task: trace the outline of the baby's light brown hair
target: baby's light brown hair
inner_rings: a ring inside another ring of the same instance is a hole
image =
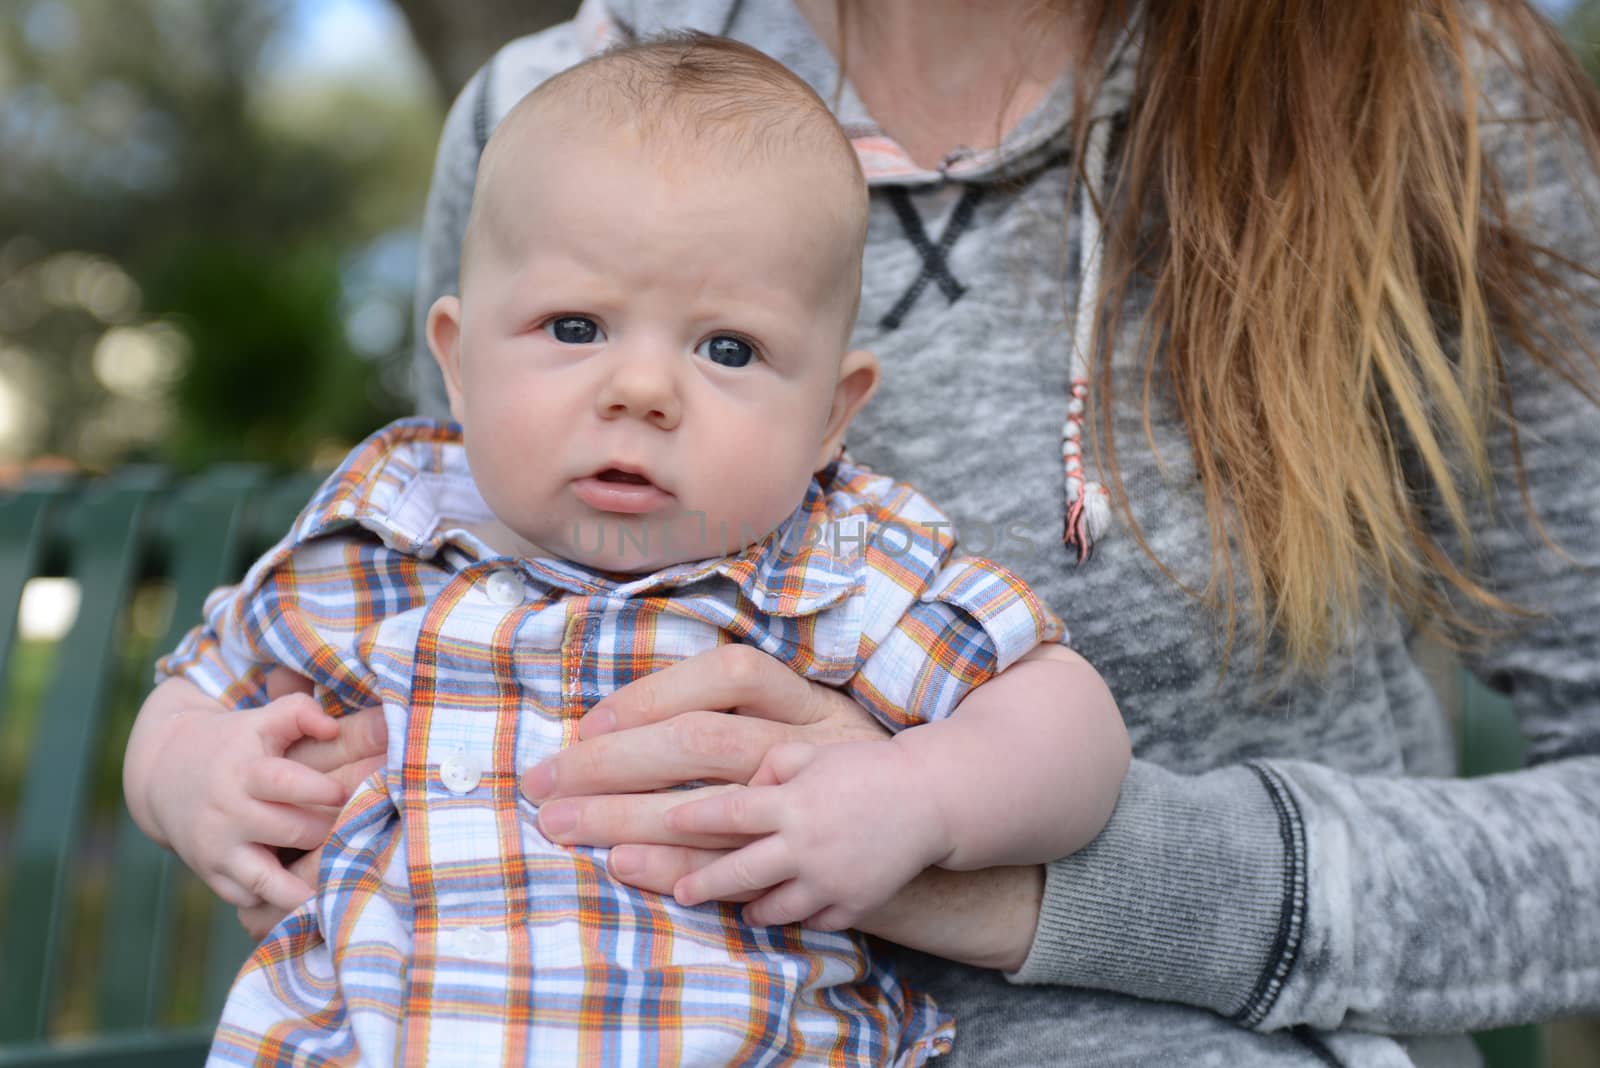
[[[860,254],[866,241],[867,187],[852,145],[825,104],[806,83],[774,59],[742,43],[695,32],[681,32],[614,47],[548,79],[517,103],[494,131],[481,158],[462,256],[462,285],[464,289],[475,246],[501,230],[491,222],[498,212],[516,210],[492,194],[504,184],[500,170],[514,165],[515,153],[507,149],[530,122],[551,123],[577,137],[593,124],[627,127],[665,161],[681,158],[687,150],[725,153],[733,165],[798,157],[840,179],[837,188],[816,190],[813,195],[837,200],[840,240],[850,242],[859,287]]]

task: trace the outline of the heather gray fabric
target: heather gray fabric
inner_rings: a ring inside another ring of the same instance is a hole
[[[875,183],[857,344],[879,354],[885,385],[850,433],[855,458],[917,484],[953,514],[969,548],[1015,568],[1070,624],[1075,646],[1102,671],[1121,705],[1137,755],[1112,822],[1096,843],[1049,868],[1046,903],[1031,955],[1018,976],[1007,978],[905,953],[905,968],[955,1012],[960,1032],[952,1065],[1473,1065],[1478,1058],[1460,1032],[1600,1006],[1600,578],[1552,552],[1522,518],[1507,434],[1493,438],[1499,496],[1477,507],[1476,543],[1497,589],[1546,613],[1498,639],[1470,666],[1513,698],[1536,768],[1487,780],[1455,782],[1449,726],[1418,665],[1407,626],[1385,604],[1373,603],[1361,632],[1325,674],[1274,692],[1251,672],[1252,647],[1219,679],[1219,627],[1139,550],[1120,519],[1082,567],[1061,546],[1060,430],[1065,404],[1069,309],[1076,289],[1077,229],[1063,138],[1070,94],[1065,83],[1011,136],[996,166],[966,182]],[[1509,367],[1530,490],[1549,534],[1583,566],[1600,569],[1600,412],[1513,352]],[[465,91],[447,119],[428,208],[419,305],[452,290],[477,153],[486,132],[529,86],[581,57],[580,35],[570,24],[510,44]],[[1204,584],[1209,538],[1187,445],[1169,403],[1157,396],[1153,452],[1139,422],[1134,330],[1146,293],[1133,293],[1115,369],[1126,388],[1114,423],[1133,509],[1154,551],[1184,582]],[[634,32],[684,25],[740,38],[776,56],[832,100],[837,68],[787,0],[704,0],[670,5],[611,1],[616,20]],[[1600,263],[1600,232],[1572,192],[1574,153],[1549,129],[1499,121],[1485,131],[1501,143],[1502,171],[1529,223],[1579,263]],[[443,396],[425,353],[418,355],[421,410],[441,414]],[[944,248],[948,272],[927,275],[906,212],[921,220],[924,244]],[[852,133],[871,124],[847,85],[838,112]],[[1117,78],[1095,107],[1107,115],[1124,105],[1127,79]],[[1485,109],[1514,119],[1516,103],[1500,85]],[[960,215],[970,227],[945,234]]]

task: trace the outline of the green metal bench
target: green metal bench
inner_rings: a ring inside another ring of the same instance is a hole
[[[28,486],[0,500],[0,667],[0,755],[20,752],[20,790],[0,865],[0,1065],[171,1066],[202,1063],[221,998],[250,945],[229,908],[210,901],[179,863],[140,834],[120,804],[120,754],[155,656],[171,647],[199,617],[204,596],[215,586],[238,577],[249,560],[285,529],[317,483],[303,476],[275,481],[255,467],[218,467],[197,478],[176,481],[157,468],[127,468],[111,478],[91,481],[60,479]],[[57,645],[43,696],[35,703],[16,700],[18,608],[25,583],[41,575],[75,579],[82,595],[73,627]],[[166,625],[140,643],[130,615],[137,596],[171,603]],[[179,905],[200,900],[199,922],[180,926]],[[87,924],[80,904],[85,897],[104,901]],[[184,974],[195,975],[186,1004],[176,985]],[[68,961],[90,961],[68,977]],[[160,598],[154,582],[171,592]]]
[[[118,770],[128,725],[147,687],[153,657],[173,647],[199,616],[206,592],[241,575],[244,566],[287,528],[317,483],[308,475],[275,480],[256,467],[217,467],[196,478],[176,480],[156,468],[128,468],[109,478],[90,481],[54,480],[0,496],[0,683],[0,785],[4,787],[6,752],[21,753],[21,786],[9,840],[0,836],[0,1067],[56,1065],[83,1068],[169,1068],[202,1063],[221,999],[250,946],[230,908],[213,902],[180,864],[141,835],[121,807]],[[16,691],[17,610],[24,586],[32,577],[70,575],[82,590],[76,621],[57,647],[48,685],[32,710],[8,697]],[[1505,703],[1468,682],[1463,721],[1463,766],[1479,774],[1517,765],[1522,747]],[[1548,1061],[1539,1029],[1526,1026],[1477,1036],[1494,1068],[1544,1068]],[[170,588],[168,622],[142,643],[133,636],[130,606],[154,581]],[[99,926],[74,924],[74,901],[96,880],[103,900]],[[67,975],[70,959],[90,960],[86,984],[99,988],[63,1020],[69,988],[86,986],[85,974]],[[179,922],[183,901],[201,901],[199,921]],[[184,971],[195,977],[187,1000],[179,989]],[[4,793],[0,791],[0,835],[6,830]]]

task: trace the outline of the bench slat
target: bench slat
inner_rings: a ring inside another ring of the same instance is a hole
[[[120,645],[116,631],[139,565],[143,514],[163,479],[152,469],[126,469],[121,475],[87,491],[69,510],[70,572],[83,592],[78,617],[58,649],[53,680],[44,700],[20,808],[0,981],[0,1041],[44,1037],[66,948],[63,942],[70,861],[78,839],[93,759],[103,738],[104,711]]]
[[[28,487],[4,498],[0,510],[0,683],[8,676],[3,668],[9,664],[19,621],[22,594],[27,582],[38,575],[45,554],[48,529],[52,514],[69,492],[64,483]],[[4,709],[0,707],[0,720],[4,717]]]
[[[204,1063],[211,1039],[210,1028],[174,1032],[143,1034],[56,1044],[28,1044],[0,1050],[0,1068],[192,1068],[198,1068]]]
[[[172,933],[175,901],[183,870],[176,858],[144,836],[124,810],[118,833],[116,891],[108,903],[100,993],[99,1029],[113,1032],[156,1026],[171,996]],[[244,561],[245,513],[250,498],[266,481],[263,470],[251,466],[218,467],[185,484],[164,503],[160,517],[162,570],[173,584],[171,619],[165,633],[157,642],[143,677],[152,678],[155,659],[171,651],[201,618],[204,599],[213,588],[237,579]],[[250,946],[239,948],[236,939],[232,948],[232,966],[236,970]],[[224,991],[232,975],[221,977]],[[232,919],[232,908],[218,906]]]

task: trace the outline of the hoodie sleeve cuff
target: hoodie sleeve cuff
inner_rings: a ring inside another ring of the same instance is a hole
[[[1289,792],[1271,769],[1255,765],[1229,767],[1197,777],[1180,776],[1143,761],[1133,762],[1113,816],[1098,838],[1079,852],[1048,866],[1039,922],[1028,958],[1009,979],[1015,983],[1070,985],[1204,1007],[1250,1027],[1265,1016],[1297,955],[1304,918],[1306,849],[1303,824]]]

